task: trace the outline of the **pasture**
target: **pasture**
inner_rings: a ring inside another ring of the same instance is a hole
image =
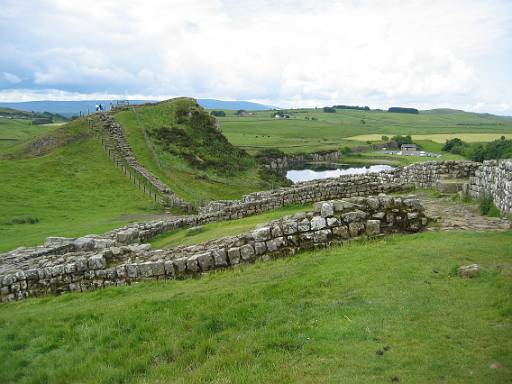
[[[512,133],[472,133],[462,132],[464,133],[440,134],[416,134],[413,137],[414,142],[428,140],[437,143],[444,144],[448,140],[455,138],[458,138],[469,143],[493,141],[499,139],[503,136],[507,139],[512,139]],[[381,135],[375,134],[370,134],[366,135],[360,135],[346,138],[348,140],[352,140],[361,142],[372,141],[381,141]]]
[[[111,287],[93,292],[32,299],[4,304],[0,316],[0,382],[33,383],[165,383],[327,383],[465,383],[492,384],[509,382],[512,364],[510,291],[512,284],[509,246],[512,240],[512,233],[426,232],[412,235],[397,235],[381,239],[306,252],[290,257],[208,274],[199,279],[143,282],[129,286]],[[456,266],[479,262],[483,269],[480,277],[467,280],[455,276]]]
[[[338,149],[344,146],[354,147],[365,143],[367,135],[379,139],[383,135],[391,136],[396,135],[426,135],[421,140],[430,140],[426,137],[432,135],[472,134],[487,135],[480,138],[489,138],[512,135],[512,118],[450,110],[421,111],[418,115],[395,113],[379,111],[339,110],[335,113],[326,113],[320,109],[299,109],[283,111],[290,115],[290,119],[276,119],[271,116],[276,111],[260,111],[248,116],[238,116],[232,111],[226,111],[227,116],[218,118],[222,131],[233,144],[244,148],[253,154],[264,148],[276,148],[288,153],[309,152]]]

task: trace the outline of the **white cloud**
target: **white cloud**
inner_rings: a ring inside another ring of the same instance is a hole
[[[7,72],[2,72],[0,76],[0,79],[12,84],[16,84],[22,81],[22,79],[15,74],[14,74]]]
[[[98,94],[183,95],[237,99],[261,100],[273,105],[292,106],[354,103],[388,107],[392,104],[459,107],[463,105],[512,106],[512,90],[499,85],[512,80],[512,75],[492,70],[491,60],[507,60],[512,66],[512,6],[508,1],[412,0],[408,2],[384,1],[286,1],[277,3],[269,1],[203,1],[125,0],[120,7],[118,1],[106,0],[100,2],[48,0],[33,11],[34,5],[12,0],[7,0],[0,18],[0,33],[7,35],[0,45],[12,58],[0,58],[0,70],[10,73],[13,67],[20,67],[20,73],[29,73],[38,95],[46,89],[58,89],[73,94]],[[39,14],[28,25],[21,16],[29,12]]]

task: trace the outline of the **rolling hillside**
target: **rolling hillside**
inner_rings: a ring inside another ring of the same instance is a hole
[[[399,134],[404,135],[422,135],[421,140],[429,140],[428,134],[460,135],[467,133],[488,134],[487,138],[498,138],[504,134],[512,135],[512,118],[485,114],[479,114],[447,109],[426,111],[422,111],[418,114],[389,113],[384,111],[366,111],[346,109],[337,109],[335,113],[327,113],[320,109],[295,109],[283,111],[291,117],[287,119],[274,119],[272,111],[263,111],[247,116],[237,116],[234,112],[226,111],[227,116],[219,118],[223,132],[232,143],[253,153],[263,148],[276,148],[286,152],[310,152],[320,150],[337,149],[341,146],[355,146],[364,144],[364,137],[357,141],[358,136],[372,134],[371,139],[385,135],[391,136]]]

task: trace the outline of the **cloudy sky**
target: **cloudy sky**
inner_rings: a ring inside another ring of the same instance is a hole
[[[512,115],[512,0],[378,0],[374,1],[216,0],[197,1],[191,0],[95,0],[0,0],[0,101],[14,101],[47,99],[64,100],[113,97],[158,99],[182,95],[204,98],[251,100],[283,107],[346,104],[368,105],[372,107],[413,106],[421,108],[448,107]]]

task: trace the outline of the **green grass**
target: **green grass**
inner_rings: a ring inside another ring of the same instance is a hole
[[[125,224],[139,215],[158,212],[150,198],[131,185],[128,178],[115,168],[97,140],[87,136],[87,127],[84,120],[79,120],[53,131],[46,137],[53,137],[48,155],[32,158],[33,142],[13,148],[15,158],[0,160],[0,224],[0,252],[10,250],[20,246],[39,245],[47,236],[77,236],[92,233],[100,233]],[[26,217],[37,218],[38,222],[34,224],[20,223]],[[69,139],[78,135],[81,138],[70,143]],[[67,143],[60,147],[61,142]]]
[[[163,150],[159,145],[155,145],[153,153],[147,144],[140,126],[141,123],[147,131],[155,130],[164,126],[168,127],[175,126],[186,129],[185,125],[175,124],[175,109],[178,102],[166,102],[153,105],[137,106],[136,111],[130,110],[120,112],[115,115],[116,119],[122,124],[129,142],[139,162],[165,182],[177,195],[189,201],[200,203],[211,200],[226,199],[236,199],[245,194],[258,190],[270,189],[279,185],[262,177],[253,161],[252,166],[245,170],[229,176],[219,174],[207,169],[201,170],[190,165],[181,157]],[[237,159],[232,159],[232,162],[237,162]]]
[[[146,282],[127,287],[116,287],[88,293],[34,299],[2,305],[0,312],[0,382],[11,383],[332,383],[388,383],[396,375],[404,383],[508,383],[511,378],[512,358],[511,253],[512,233],[429,232],[415,235],[394,236],[377,241],[302,253],[292,257],[211,274],[202,278],[183,281]],[[480,277],[468,280],[450,276],[457,265],[480,263],[484,269]]]
[[[281,209],[252,216],[240,219],[207,224],[202,226],[201,230],[196,233],[187,229],[179,229],[165,233],[153,239],[151,243],[154,248],[161,248],[172,247],[182,245],[182,246],[195,244],[227,236],[236,235],[254,229],[256,225],[299,212],[307,211],[311,211],[312,205],[307,205],[299,206],[293,205]]]
[[[420,134],[414,136],[415,141],[420,140],[427,140],[432,141],[436,143],[443,144],[449,139],[458,138],[466,142],[472,143],[475,142],[487,142],[497,140],[504,136],[508,139],[512,138],[512,133],[469,133],[461,132],[463,133],[435,134]],[[381,135],[377,134],[369,134],[367,135],[363,135],[355,136],[350,138],[351,140],[362,141],[381,141]]]
[[[376,135],[377,139],[382,135],[392,136],[397,134],[406,135],[459,134],[475,133],[482,134],[490,133],[494,135],[512,134],[512,119],[508,118],[484,114],[478,114],[452,110],[444,110],[422,111],[417,115],[373,111],[339,110],[335,113],[325,113],[318,109],[298,109],[286,111],[290,114],[291,119],[276,120],[271,117],[271,111],[255,112],[254,116],[237,117],[232,111],[226,111],[229,115],[219,118],[222,131],[233,144],[241,146],[254,153],[263,148],[277,148],[289,153],[337,149],[342,146],[354,146],[363,144],[367,140],[351,141],[351,137],[362,135]],[[317,120],[305,120],[305,116],[317,118]],[[365,124],[360,123],[363,119]]]
[[[16,119],[0,118],[0,154],[9,148],[11,148],[34,137],[45,133],[55,128],[56,126],[52,124],[40,125],[32,125],[30,120],[22,119]]]

